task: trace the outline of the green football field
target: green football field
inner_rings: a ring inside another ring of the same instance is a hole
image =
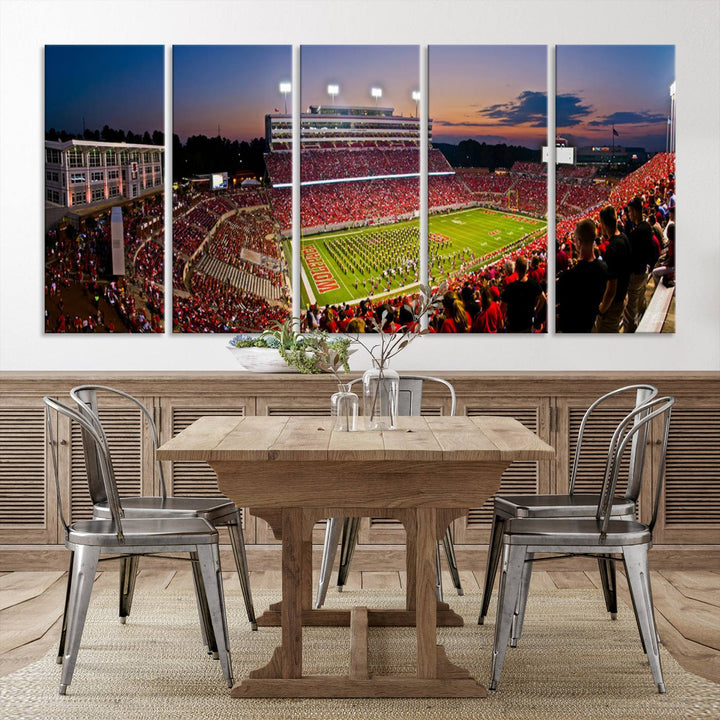
[[[419,219],[397,224],[309,236],[302,239],[302,302],[306,305],[311,297],[321,305],[342,303],[366,298],[407,292],[419,282]],[[488,255],[519,240],[526,234],[544,230],[546,221],[518,215],[479,208],[473,208],[429,217],[429,246],[431,283],[436,284],[449,277],[488,262]]]

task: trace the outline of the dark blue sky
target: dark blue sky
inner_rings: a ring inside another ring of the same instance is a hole
[[[117,45],[98,46],[84,45],[46,45],[45,50],[45,115],[46,129],[64,130],[75,133],[82,132],[84,116],[86,129],[99,130],[106,124],[113,128],[138,133],[164,129],[164,48],[160,46],[136,45],[121,46]]]
[[[556,52],[557,74],[557,92],[556,121],[558,133],[573,145],[611,144],[613,124],[618,134],[614,143],[624,146],[639,146],[651,151],[664,150],[668,116],[670,112],[670,85],[675,79],[675,48],[671,45],[590,45],[586,46],[558,46]]]
[[[284,98],[279,89],[280,82],[291,81],[292,66],[291,45],[255,45],[221,46],[173,46],[173,127],[183,142],[191,135],[216,136],[219,124],[222,136],[230,139],[248,140],[265,136],[264,115],[284,108]],[[291,112],[292,94],[287,95],[287,112]]]

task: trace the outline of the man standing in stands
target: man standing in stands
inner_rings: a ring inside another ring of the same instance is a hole
[[[527,333],[532,332],[533,319],[540,311],[546,298],[540,286],[529,277],[527,259],[521,254],[515,261],[515,273],[519,278],[507,286],[502,294],[502,302],[506,317],[506,331],[514,333]]]
[[[603,234],[608,240],[608,245],[602,258],[607,266],[608,280],[604,294],[598,309],[598,315],[595,326],[594,331],[601,333],[618,333],[621,319],[623,314],[630,276],[630,250],[627,237],[618,231],[615,207],[607,206],[599,212],[600,224]]]
[[[636,332],[639,321],[646,309],[645,295],[648,277],[648,268],[653,268],[659,256],[653,238],[653,230],[647,221],[643,220],[643,207],[642,200],[639,196],[635,196],[628,205],[628,211],[633,227],[629,234],[628,239],[630,249],[631,271],[629,282],[627,301],[623,317],[624,332]]]
[[[595,257],[595,248],[596,228],[593,219],[587,218],[579,221],[575,229],[574,239],[579,259],[576,264],[558,277],[556,288],[558,331],[565,333],[588,333],[592,331],[598,312],[599,305],[604,295],[607,283],[607,266],[603,261]]]

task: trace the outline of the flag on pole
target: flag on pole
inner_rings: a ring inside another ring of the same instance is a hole
[[[613,136],[618,136],[619,138],[619,133],[616,131],[614,127],[613,128],[612,130]]]

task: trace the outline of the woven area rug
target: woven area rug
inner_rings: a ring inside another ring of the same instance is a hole
[[[200,641],[195,601],[190,591],[136,594],[131,617],[124,627],[116,621],[116,594],[107,588],[93,595],[73,681],[65,698],[57,694],[61,668],[55,663],[54,651],[41,660],[0,680],[0,717],[15,720],[154,720],[158,719],[189,720],[256,718],[264,720],[355,718],[412,719],[423,718],[543,720],[607,718],[720,718],[720,686],[684,671],[665,649],[662,656],[667,694],[658,696],[641,648],[632,612],[622,604],[618,621],[609,621],[599,590],[532,591],[521,646],[508,650],[499,691],[484,699],[245,700],[229,698],[218,663],[205,654]],[[466,627],[438,630],[439,641],[445,645],[448,657],[487,685],[494,628],[494,604],[485,627],[476,625],[480,594],[471,592],[463,598],[449,594],[450,606],[465,617]],[[262,628],[254,634],[246,623],[239,590],[226,590],[235,679],[240,680],[253,669],[266,663],[279,639],[279,628]],[[347,673],[349,654],[349,630],[344,628],[312,628],[304,631],[304,667],[306,674]],[[370,672],[413,673],[414,629],[370,629]],[[400,607],[403,601],[398,592],[358,591],[331,594],[328,606]],[[255,592],[255,603],[259,612],[278,597],[278,592]]]

